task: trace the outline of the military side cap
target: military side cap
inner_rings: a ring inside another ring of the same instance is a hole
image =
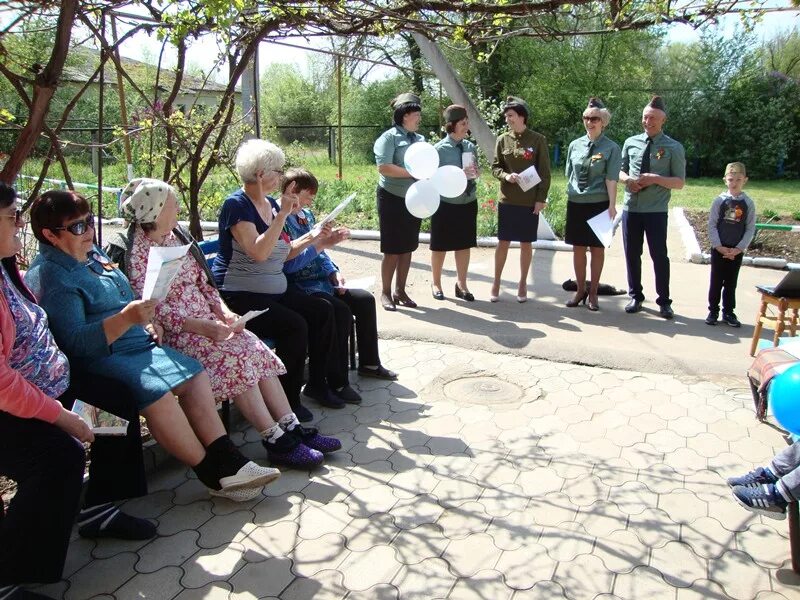
[[[653,96],[648,104],[649,107],[660,110],[666,113],[666,107],[663,98],[659,96]]]
[[[598,98],[594,97],[590,97],[588,101],[588,102],[587,108],[592,108],[601,109],[605,108],[605,106],[602,101]]]
[[[391,105],[392,108],[396,108],[401,105],[406,104],[412,104],[421,105],[421,100],[419,96],[415,94],[410,92],[405,92],[407,93],[402,93],[392,100]]]

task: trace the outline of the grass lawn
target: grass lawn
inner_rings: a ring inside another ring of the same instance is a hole
[[[338,167],[328,162],[327,157],[307,154],[302,158],[306,167],[316,175],[320,182],[320,188],[315,207],[317,214],[324,215],[350,193],[358,192],[357,199],[339,220],[342,224],[355,229],[377,229],[377,215],[375,209],[375,192],[377,173],[374,164],[345,164],[342,179],[338,179]],[[775,211],[779,216],[800,218],[800,180],[763,181],[751,180],[744,190],[754,199],[760,216],[766,211]],[[707,210],[713,200],[725,188],[720,178],[696,178],[688,180],[683,190],[673,192],[671,204],[694,210]],[[204,186],[200,202],[202,219],[215,220],[218,207],[227,194],[239,186],[228,170],[220,168],[215,171]],[[485,167],[478,184],[479,213],[478,220],[478,235],[483,236],[496,235],[496,203],[498,184]],[[562,168],[557,168],[553,174],[549,203],[545,213],[551,225],[558,235],[563,235],[566,202],[565,193],[566,183]],[[125,184],[124,164],[107,165],[104,170],[104,182],[106,186],[117,187]],[[70,165],[75,182],[96,183],[89,166],[76,161]],[[105,214],[115,214],[116,198],[109,194],[104,199]],[[32,160],[27,162],[23,173],[37,176],[40,161]],[[60,166],[55,164],[50,169],[49,178],[62,179]],[[620,189],[617,206],[622,206],[624,193]],[[423,222],[423,231],[429,231],[428,222]],[[21,182],[21,190],[29,185]]]

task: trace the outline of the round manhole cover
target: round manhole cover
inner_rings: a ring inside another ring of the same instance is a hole
[[[449,382],[445,385],[443,390],[446,397],[451,400],[463,403],[465,402],[477,404],[507,404],[521,401],[523,394],[522,390],[514,384],[493,377],[466,377]]]

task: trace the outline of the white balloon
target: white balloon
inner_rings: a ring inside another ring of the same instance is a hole
[[[422,180],[428,179],[432,177],[439,166],[439,156],[437,150],[430,144],[426,142],[416,142],[409,147],[404,156],[404,166],[415,179]]]
[[[436,212],[440,203],[440,195],[437,189],[430,181],[424,180],[420,180],[411,185],[407,192],[405,200],[408,211],[414,216],[421,219],[429,217]]]
[[[467,179],[463,169],[452,165],[446,165],[439,168],[432,177],[431,181],[437,189],[440,195],[449,198],[454,198],[460,196],[465,190],[467,186]]]

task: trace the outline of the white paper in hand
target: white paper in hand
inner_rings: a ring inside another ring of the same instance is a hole
[[[323,219],[316,224],[315,229],[320,228],[326,224],[332,221],[348,206],[350,202],[355,199],[357,193],[353,193],[348,196],[338,205]]]
[[[361,289],[368,290],[372,288],[374,284],[375,280],[375,276],[369,276],[367,277],[349,280],[347,280],[344,286],[335,286],[336,289]]]
[[[597,215],[587,220],[587,223],[590,227],[597,237],[601,244],[607,248],[611,246],[613,235],[613,222],[607,210],[605,210]]]
[[[145,279],[142,295],[143,300],[154,300],[161,301],[166,298],[170,285],[179,271],[190,245],[167,247],[151,247],[149,253]]]
[[[541,182],[541,178],[538,173],[534,165],[532,165],[518,174],[518,186],[524,191],[528,191]]]
[[[76,399],[72,408],[72,411],[80,416],[89,426],[95,435],[123,436],[126,435],[129,421]]]
[[[231,328],[236,328],[245,324],[250,320],[268,311],[270,309],[268,308],[261,310],[253,310],[249,311],[235,320],[233,324],[231,324]]]

